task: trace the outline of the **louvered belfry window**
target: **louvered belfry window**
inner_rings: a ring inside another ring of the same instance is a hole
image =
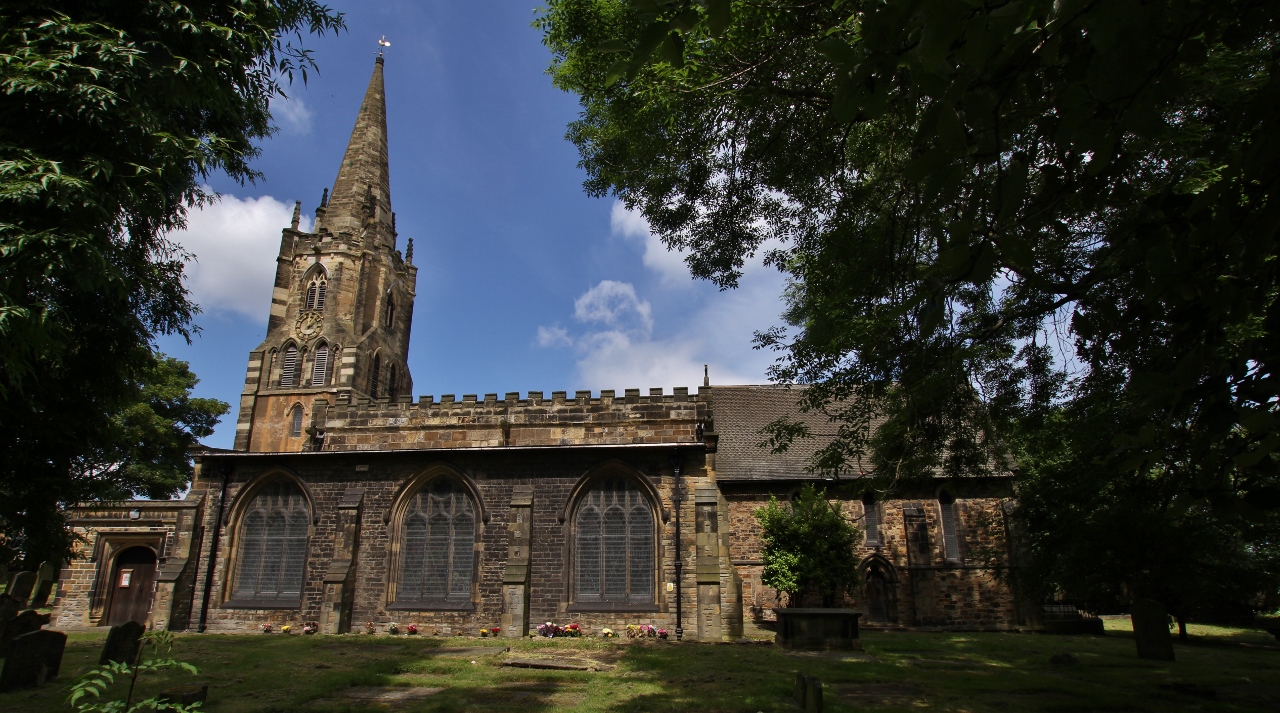
[[[236,575],[233,593],[233,600],[290,603],[299,603],[303,585],[309,525],[309,509],[301,490],[294,484],[281,480],[267,485],[256,494],[248,506],[240,527]]]
[[[946,560],[956,562],[961,560],[959,541],[958,522],[955,499],[944,489],[939,495],[938,501],[940,508],[944,550]]]
[[[398,372],[397,365],[393,363],[390,365],[389,374],[386,391],[388,397],[393,399],[397,396],[398,380]]]
[[[396,603],[442,604],[465,604],[471,601],[475,557],[476,511],[468,492],[452,479],[441,477],[430,481],[411,501],[404,519],[401,564],[396,595]]]
[[[319,310],[324,310],[327,287],[326,281],[322,280],[317,283],[317,294],[315,302],[314,309]]]
[[[281,368],[280,387],[291,387],[296,386],[297,372],[298,350],[296,346],[291,344],[285,350]]]
[[[574,516],[575,600],[579,602],[595,602],[648,604],[654,601],[655,557],[654,522],[652,506],[647,497],[627,478],[617,477],[599,480],[581,499]]]
[[[304,300],[303,309],[308,310],[323,310],[325,302],[327,284],[325,280],[319,279],[312,280],[308,286]]]
[[[371,397],[376,398],[379,396],[379,390],[381,374],[381,359],[380,354],[374,354],[371,370],[369,392]]]
[[[329,363],[329,348],[327,344],[321,343],[315,349],[314,359],[311,382],[311,386],[324,386],[327,382]]]

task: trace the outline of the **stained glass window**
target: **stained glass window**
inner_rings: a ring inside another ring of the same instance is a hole
[[[304,577],[309,521],[309,509],[300,488],[288,481],[280,480],[266,486],[255,494],[245,513],[240,527],[237,566],[233,598],[245,600],[281,600],[296,601],[300,599]]]
[[[655,560],[654,521],[652,506],[646,496],[630,481],[624,478],[609,478],[597,482],[581,499],[574,518],[575,600],[581,602],[652,603],[654,598]]]
[[[475,560],[476,510],[469,495],[463,487],[449,478],[435,478],[415,495],[408,508],[404,522],[400,573],[396,596],[396,603],[451,604],[470,603]]]

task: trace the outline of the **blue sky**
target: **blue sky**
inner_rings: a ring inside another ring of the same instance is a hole
[[[161,338],[159,348],[190,363],[201,380],[196,394],[226,400],[234,408],[206,444],[229,448],[248,353],[264,336],[280,230],[287,226],[295,199],[311,217],[324,188],[332,186],[383,33],[391,43],[385,62],[392,197],[401,243],[413,236],[419,272],[410,353],[415,395],[551,390],[698,387],[703,363],[710,364],[712,383],[761,383],[774,356],[751,349],[752,332],[777,324],[783,280],[775,271],[752,264],[737,291],[724,292],[690,278],[680,255],[665,250],[642,221],[612,199],[593,199],[584,194],[576,149],[562,137],[578,111],[576,97],[554,89],[545,71],[550,57],[533,22],[531,0],[471,2],[368,1],[332,3],[346,14],[348,30],[338,37],[308,38],[321,72],[288,88],[290,100],[272,105],[279,132],[265,143],[256,165],[266,178],[244,187],[219,176],[210,181],[223,200],[191,216],[188,231],[172,236],[198,257],[188,268],[189,285],[201,306],[200,333],[189,347],[179,339]]]

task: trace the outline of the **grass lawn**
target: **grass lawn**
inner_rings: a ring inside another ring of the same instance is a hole
[[[288,711],[651,711],[795,711],[790,698],[796,670],[820,677],[826,685],[826,709],[830,711],[1261,711],[1280,711],[1280,647],[1264,632],[1193,625],[1189,644],[1176,643],[1177,663],[1137,660],[1127,621],[1108,621],[1107,635],[1100,637],[983,633],[864,633],[865,655],[786,654],[769,644],[709,644],[587,639],[508,640],[350,635],[341,637],[178,635],[173,655],[198,666],[199,676],[173,676],[173,682],[210,684],[210,699],[205,709],[217,713]],[[97,660],[102,634],[72,634],[58,681],[33,690],[0,695],[0,711],[70,711],[64,701],[73,678]],[[503,667],[504,657],[570,656],[601,663],[601,671],[559,671]],[[442,688],[424,699],[385,703],[367,697],[387,694],[371,687]],[[1050,656],[1069,652],[1080,660],[1076,665],[1052,665]],[[156,691],[162,679],[141,680],[143,695]],[[481,651],[458,651],[465,647],[488,647]]]

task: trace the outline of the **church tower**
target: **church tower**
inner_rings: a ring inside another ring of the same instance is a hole
[[[320,449],[323,445],[323,426],[327,410],[344,391],[353,403],[362,397],[382,401],[411,394],[412,381],[407,362],[416,277],[410,240],[404,256],[397,248],[396,215],[391,211],[385,99],[382,56],[378,56],[332,191],[325,189],[311,233],[300,231],[300,204],[296,204],[291,227],[283,229],[266,338],[250,355],[241,399],[234,450],[271,453]]]

